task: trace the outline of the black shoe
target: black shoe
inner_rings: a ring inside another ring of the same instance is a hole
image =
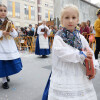
[[[47,56],[46,55],[42,55],[42,58],[47,58]]]
[[[6,80],[7,78],[7,82],[10,82],[10,79],[7,75]]]
[[[9,87],[8,83],[6,82],[2,84],[3,89],[8,89]]]

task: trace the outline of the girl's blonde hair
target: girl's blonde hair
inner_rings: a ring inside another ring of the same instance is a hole
[[[7,10],[7,8],[4,4],[0,4],[0,7],[5,7]],[[3,40],[3,37],[1,37],[0,40]]]
[[[79,12],[78,7],[72,4],[67,4],[69,5],[66,5],[62,8],[61,13],[60,20],[62,24],[62,20],[65,13],[68,8],[71,8],[77,11],[78,16],[79,18]]]
[[[7,10],[7,8],[4,4],[0,4],[0,7],[5,7]]]

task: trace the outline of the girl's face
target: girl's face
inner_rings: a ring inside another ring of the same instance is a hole
[[[81,23],[81,27],[84,28],[85,27],[83,23]]]
[[[45,25],[46,25],[46,21],[43,21],[42,24]]]
[[[72,8],[67,8],[67,9],[64,14],[62,20],[62,25],[66,28],[72,32],[73,32],[78,23],[79,19],[78,14],[78,12]]]
[[[87,21],[87,25],[91,24],[89,23],[91,22]]]
[[[100,20],[100,14],[98,15],[97,15]]]
[[[0,18],[5,18],[7,14],[7,10],[6,7],[0,7]]]

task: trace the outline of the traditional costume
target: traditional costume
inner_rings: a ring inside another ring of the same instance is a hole
[[[48,42],[49,28],[47,26],[42,24],[42,26],[41,24],[38,28],[37,34],[38,33],[37,39],[36,42],[35,54],[38,55],[42,55],[43,56],[51,54],[50,53],[49,40]],[[45,30],[48,30],[46,34],[45,31]]]
[[[93,52],[90,48],[87,41],[86,40],[80,33],[79,35],[79,31],[75,30],[74,32],[71,32],[65,28],[63,28],[63,30],[57,32],[57,33],[54,39],[52,51],[52,63],[53,61],[52,69],[52,73],[50,78],[49,76],[48,82],[43,95],[42,100],[97,100],[97,98],[91,79],[90,81],[86,75],[86,68],[83,63],[86,57],[86,52],[84,51],[82,51],[82,49],[87,48],[93,53]],[[94,66],[96,69],[98,65],[99,66],[98,62],[95,59],[93,55],[93,60]]]
[[[3,35],[2,29],[1,29],[4,22],[10,20],[7,18],[3,19],[0,19],[0,78],[4,78],[17,73],[21,71],[22,69],[22,65],[21,61],[20,56],[15,43],[14,38],[18,36],[18,34],[14,28],[13,27],[13,32],[10,32],[10,35],[6,36]],[[6,28],[6,25],[5,26]]]

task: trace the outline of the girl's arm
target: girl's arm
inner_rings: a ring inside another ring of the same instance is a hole
[[[50,32],[48,27],[46,25],[47,31],[48,29],[47,34],[50,35]]]
[[[0,31],[0,38],[3,36],[9,35],[9,32],[4,31]]]
[[[13,31],[9,33],[13,38],[16,38],[18,35],[17,31],[13,28],[12,31],[13,29]]]
[[[85,60],[86,56],[83,52],[81,52],[77,49],[72,47],[63,41],[61,37],[56,35],[54,39],[53,48],[53,54],[56,55],[59,59],[60,60],[63,62],[70,62],[75,63],[79,63],[83,64],[84,60]]]
[[[88,43],[86,39],[82,36],[81,37],[82,41],[84,46],[84,48],[88,48],[92,54],[93,56],[92,57],[95,69],[99,69],[99,65],[98,60],[95,59],[94,53],[92,49],[90,48]]]
[[[90,26],[90,33],[94,32],[93,31],[93,26]]]
[[[41,32],[41,26],[39,26],[37,32],[37,34],[44,34],[44,32]]]

